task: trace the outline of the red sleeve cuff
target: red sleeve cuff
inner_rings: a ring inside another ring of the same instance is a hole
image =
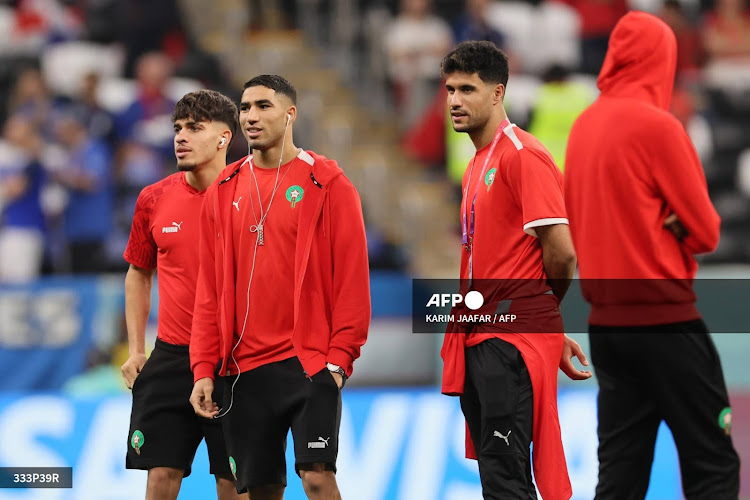
[[[344,350],[337,348],[331,348],[327,356],[326,361],[327,363],[331,363],[342,367],[346,373],[347,377],[351,376],[353,369],[353,358]]]
[[[127,253],[124,256],[124,260],[130,264],[142,269],[146,269],[150,270],[155,268],[155,265],[150,261],[141,261],[138,259]]]
[[[194,383],[203,378],[209,378],[214,380],[214,375],[215,367],[210,362],[206,361],[196,363],[193,367]]]

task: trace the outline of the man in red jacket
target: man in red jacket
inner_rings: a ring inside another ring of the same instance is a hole
[[[148,470],[146,499],[151,500],[176,500],[184,477],[189,476],[198,444],[205,438],[211,473],[216,475],[218,500],[236,500],[240,498],[235,489],[221,426],[218,422],[198,417],[185,402],[191,392],[193,380],[190,367],[189,346],[198,270],[194,257],[194,242],[198,236],[201,209],[206,189],[226,166],[226,151],[237,129],[237,107],[229,98],[215,91],[202,90],[187,94],[176,104],[173,116],[174,128],[174,148],[179,172],[143,189],[137,199],[130,236],[124,256],[130,266],[125,279],[125,307],[130,356],[121,369],[127,385],[132,388],[133,402],[126,460],[126,468]],[[158,334],[153,352],[147,361],[145,353],[145,332],[151,305],[151,291],[154,272],[158,272],[159,306]]]
[[[191,363],[195,382],[191,402],[198,415],[224,418],[224,432],[238,491],[248,490],[253,500],[282,499],[286,482],[285,443],[290,427],[293,435],[297,470],[309,499],[340,499],[335,477],[342,388],[366,339],[370,317],[368,258],[360,196],[334,160],[294,147],[291,130],[297,114],[295,89],[286,79],[273,75],[261,75],[246,82],[240,105],[240,125],[254,154],[229,166],[207,191],[202,213],[199,251],[200,268],[190,348]],[[224,385],[224,408],[219,409],[212,399],[214,370],[220,362]]]
[[[712,251],[718,243],[720,220],[709,199],[704,173],[690,140],[679,121],[668,113],[677,59],[675,36],[668,26],[652,15],[635,11],[621,18],[611,36],[608,52],[597,82],[602,95],[579,117],[573,127],[567,149],[565,183],[566,201],[584,295],[592,306],[589,322],[591,354],[599,382],[598,413],[599,459],[600,465],[596,499],[643,499],[647,492],[657,430],[662,419],[669,425],[677,445],[685,496],[689,499],[737,499],[739,486],[739,462],[731,440],[731,411],[718,354],[696,307],[692,283],[697,267],[694,255]]]
[[[587,379],[591,373],[577,370],[570,361],[574,355],[587,364],[578,344],[564,335],[559,306],[573,276],[576,262],[564,204],[562,175],[547,150],[534,137],[508,121],[503,105],[508,77],[508,58],[490,42],[462,42],[443,59],[442,68],[454,130],[468,133],[478,151],[464,174],[461,217],[464,239],[461,263],[462,286],[481,292],[487,304],[477,312],[484,316],[494,313],[511,313],[518,319],[513,323],[495,324],[491,322],[452,324],[441,351],[444,363],[442,392],[459,396],[468,427],[467,455],[478,459],[484,499],[536,499],[536,490],[532,481],[530,443],[534,442],[534,470],[539,491],[545,500],[568,500],[571,494],[557,414],[557,374],[559,365],[572,379]]]

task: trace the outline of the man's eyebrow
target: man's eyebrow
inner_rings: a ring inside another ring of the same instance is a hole
[[[245,101],[244,101],[239,104],[242,106],[249,106],[253,104],[257,106],[262,105],[269,104],[267,105],[272,105],[271,101],[267,99],[261,99],[253,102]]]

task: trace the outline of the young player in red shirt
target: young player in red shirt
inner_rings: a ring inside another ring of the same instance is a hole
[[[173,117],[175,135],[174,143],[178,172],[143,189],[137,200],[129,241],[123,257],[131,264],[125,282],[126,311],[130,356],[122,368],[128,387],[132,388],[133,400],[126,464],[127,468],[148,470],[147,500],[173,500],[177,498],[183,478],[191,474],[191,464],[200,441],[205,438],[209,455],[211,473],[216,475],[218,500],[232,500],[240,498],[235,489],[220,423],[195,415],[188,401],[192,386],[189,356],[189,346],[198,271],[196,244],[199,234],[199,219],[205,191],[226,165],[226,152],[237,127],[237,108],[231,100],[218,92],[202,90],[184,96],[176,105]],[[151,288],[155,271],[158,275],[159,301],[158,332],[154,351],[147,361],[145,354],[145,330],[151,306]]]
[[[468,133],[478,151],[464,174],[461,218],[464,237],[461,265],[462,286],[479,290],[485,297],[484,312],[514,313],[519,321],[501,326],[485,323],[451,324],[445,337],[442,354],[444,360],[443,393],[459,396],[468,427],[467,455],[478,459],[484,499],[537,498],[531,475],[530,443],[534,443],[534,469],[538,488],[545,500],[568,499],[571,495],[557,414],[557,371],[559,366],[572,379],[587,379],[591,373],[577,370],[570,361],[574,355],[587,364],[578,344],[563,334],[563,326],[558,307],[569,285],[575,266],[575,256],[567,225],[560,172],[546,149],[532,136],[508,121],[503,105],[508,77],[508,59],[492,42],[462,42],[443,59],[442,68],[454,130]]]
[[[598,410],[599,476],[596,499],[644,499],[648,489],[657,431],[662,420],[669,425],[679,454],[684,492],[686,499],[737,499],[739,492],[739,460],[731,439],[731,409],[718,354],[694,301],[693,280],[698,267],[694,255],[711,251],[718,245],[720,220],[710,200],[703,170],[694,148],[681,123],[669,111],[677,61],[677,43],[671,28],[653,15],[631,11],[620,20],[611,35],[607,55],[598,79],[601,96],[579,116],[572,129],[566,156],[565,188],[573,239],[579,258],[579,271],[583,294],[592,305],[589,321],[591,355],[599,383]]]
[[[340,499],[335,477],[342,388],[365,341],[370,319],[368,258],[362,211],[358,193],[334,160],[294,147],[292,130],[296,115],[296,90],[286,79],[273,75],[261,75],[246,82],[240,105],[240,125],[255,155],[228,166],[218,181],[208,189],[202,215],[199,248],[200,272],[190,348],[195,384],[190,400],[199,415],[221,418],[238,490],[249,490],[252,500],[282,499],[286,482],[285,448],[287,433],[291,427],[295,448],[296,468],[309,499]],[[215,370],[220,362],[225,405],[220,411],[212,396]]]

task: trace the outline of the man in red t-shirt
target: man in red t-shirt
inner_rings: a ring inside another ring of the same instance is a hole
[[[571,492],[560,435],[556,404],[558,365],[571,379],[586,379],[592,374],[576,369],[570,360],[575,356],[587,365],[579,345],[564,335],[559,306],[573,276],[576,263],[563,198],[562,177],[550,154],[534,137],[508,121],[503,105],[508,77],[508,58],[490,42],[463,42],[444,58],[442,68],[454,130],[468,133],[478,151],[464,174],[461,216],[464,240],[461,264],[462,291],[476,289],[485,297],[485,306],[477,313],[511,313],[518,319],[513,323],[455,323],[449,326],[441,353],[444,360],[443,393],[459,396],[468,427],[467,455],[478,459],[484,499],[537,498],[532,478],[530,444],[534,443],[534,469],[538,488],[545,500],[570,499]]]
[[[296,90],[286,79],[275,75],[261,75],[246,82],[240,105],[240,125],[254,154],[227,167],[217,182],[208,189],[202,214],[199,247],[200,268],[190,346],[191,362],[195,384],[190,400],[199,416],[222,418],[232,468],[239,491],[249,490],[252,500],[282,499],[286,483],[285,439],[291,427],[295,449],[295,468],[310,499],[340,499],[335,477],[341,407],[341,390],[366,339],[370,316],[368,257],[361,204],[357,192],[335,161],[294,146],[292,129],[296,116]],[[220,410],[212,396],[215,369],[220,362],[225,406]]]
[[[175,136],[174,143],[178,172],[144,188],[137,199],[129,241],[123,257],[130,265],[125,282],[126,312],[130,357],[122,367],[122,373],[133,394],[133,402],[126,464],[127,468],[148,470],[147,500],[173,500],[177,498],[183,477],[189,476],[196,449],[204,437],[208,450],[211,473],[216,475],[218,500],[231,500],[241,498],[236,491],[221,428],[218,422],[196,416],[187,401],[193,384],[188,355],[198,268],[195,256],[195,243],[199,234],[199,218],[205,190],[217,177],[226,164],[226,152],[237,127],[237,108],[231,100],[218,92],[202,90],[184,96],[176,105],[173,116]],[[159,301],[158,330],[154,351],[147,361],[145,354],[145,330],[151,306],[151,288],[155,270],[158,274]]]

